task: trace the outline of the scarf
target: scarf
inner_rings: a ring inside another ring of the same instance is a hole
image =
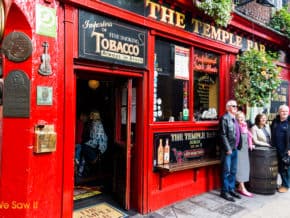
[[[241,123],[239,123],[241,134],[243,133],[248,135],[247,140],[248,138],[248,145],[251,150],[253,149],[252,134],[248,129],[247,123],[245,122]]]

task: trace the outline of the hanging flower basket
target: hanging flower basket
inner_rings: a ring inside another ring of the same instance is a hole
[[[276,53],[271,53],[252,49],[245,52],[238,56],[234,70],[232,73],[234,80],[234,94],[236,99],[239,104],[244,106],[247,105],[253,107],[253,106],[260,107],[264,106],[270,101],[270,97],[274,94],[281,82],[279,76],[281,68],[276,65],[274,61],[279,57]]]
[[[231,14],[233,6],[232,0],[193,0],[195,3],[198,9],[202,10],[206,14],[213,18],[216,24],[221,26],[226,27],[230,22],[232,17]]]

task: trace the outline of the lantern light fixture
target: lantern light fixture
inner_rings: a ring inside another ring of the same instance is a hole
[[[89,88],[94,89],[92,90],[96,90],[100,85],[100,82],[97,80],[89,80],[88,83]]]

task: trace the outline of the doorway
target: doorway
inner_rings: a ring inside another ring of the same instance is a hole
[[[132,153],[131,149],[135,143],[136,113],[136,92],[137,84],[134,79],[120,76],[85,76],[80,74],[77,75],[76,110],[76,136],[74,186],[74,208],[79,209],[104,202],[108,203],[121,210],[126,210],[130,209],[131,184],[133,176],[131,172]]]

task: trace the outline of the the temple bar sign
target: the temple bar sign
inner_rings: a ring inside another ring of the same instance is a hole
[[[146,68],[146,54],[147,32],[146,30],[112,19],[85,11],[79,10],[79,57],[82,58],[93,60],[108,62],[116,64],[131,66],[142,68]]]

